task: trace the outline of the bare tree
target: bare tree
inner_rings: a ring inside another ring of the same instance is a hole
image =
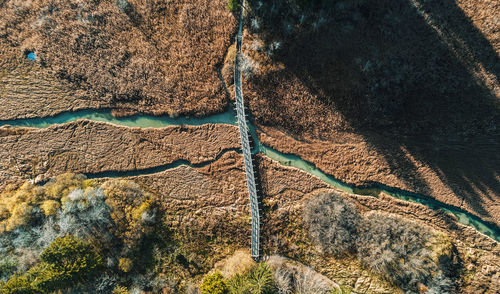
[[[340,195],[334,192],[324,192],[311,199],[306,203],[304,211],[304,220],[309,229],[309,233],[312,239],[321,247],[324,252],[330,253],[338,255],[354,248],[355,238],[360,224],[361,218],[354,204],[344,198]]]

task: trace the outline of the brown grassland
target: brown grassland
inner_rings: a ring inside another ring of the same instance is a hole
[[[247,248],[250,234],[248,197],[242,155],[225,148],[239,145],[237,127],[225,125],[210,125],[187,127],[171,127],[160,129],[144,129],[120,127],[105,123],[80,121],[43,129],[15,128],[2,128],[0,140],[1,150],[11,150],[2,155],[2,184],[12,181],[14,185],[3,186],[2,191],[7,193],[25,180],[38,178],[44,180],[63,172],[86,173],[140,169],[167,164],[179,159],[184,159],[192,163],[208,163],[198,168],[183,166],[150,175],[128,177],[146,188],[156,197],[164,216],[164,222],[175,235],[176,240],[181,243],[190,262],[200,267],[179,267],[164,269],[166,275],[175,271],[175,277],[184,283],[192,279],[198,280],[218,261],[229,255],[238,248]],[[381,293],[398,293],[387,281],[366,269],[353,257],[338,258],[320,253],[309,239],[302,223],[303,204],[317,193],[332,188],[317,178],[297,169],[284,167],[264,156],[259,156],[258,164],[264,197],[263,218],[263,241],[265,254],[281,254],[308,264],[336,282],[352,287],[358,291],[371,291]],[[453,217],[418,204],[399,201],[385,195],[378,197],[351,195],[339,192],[344,196],[353,201],[361,212],[378,211],[399,215],[449,234],[457,250],[459,258],[467,265],[459,283],[464,292],[473,292],[495,293],[499,290],[497,269],[500,265],[497,243],[472,229],[457,223]],[[139,146],[142,152],[135,150]]]
[[[425,1],[409,0],[405,1],[357,1],[362,4],[334,10],[332,20],[314,29],[298,29],[292,34],[266,33],[251,26],[246,35],[244,50],[256,66],[252,74],[246,78],[245,91],[249,106],[257,124],[263,129],[260,135],[262,142],[284,153],[295,153],[342,181],[357,185],[365,185],[376,182],[429,195],[439,200],[465,209],[488,221],[500,224],[500,179],[499,175],[500,151],[500,34],[500,4],[496,1]],[[280,41],[280,48],[270,57],[265,43]]]
[[[152,189],[155,194],[162,195],[159,202],[164,205],[163,210],[173,212],[168,218],[173,230],[181,232],[187,247],[192,248],[200,258],[209,255],[213,257],[205,262],[211,264],[229,254],[238,246],[247,247],[250,235],[248,212],[248,196],[245,192],[246,183],[243,171],[243,161],[241,155],[231,151],[225,154],[218,160],[202,168],[181,167],[155,175],[133,177],[134,180]],[[316,178],[294,168],[284,167],[265,157],[260,157],[259,162],[265,201],[264,208],[263,241],[265,254],[277,254],[287,256],[308,264],[336,282],[352,287],[357,291],[371,293],[395,293],[399,291],[383,279],[365,269],[354,257],[335,258],[330,255],[319,253],[309,239],[302,223],[302,210],[305,202],[319,192],[331,188]],[[475,293],[480,290],[486,293],[496,293],[500,288],[497,269],[500,264],[496,242],[478,233],[472,229],[456,223],[454,219],[443,213],[437,212],[420,205],[396,200],[389,196],[374,197],[343,194],[342,195],[353,201],[362,212],[379,211],[403,216],[449,234],[454,241],[459,257],[467,266],[459,282],[461,290],[465,293]],[[213,240],[207,244],[199,240]]]
[[[500,225],[500,19],[500,3],[494,0],[390,1],[358,1],[347,7],[337,7],[328,23],[313,30],[298,30],[291,36],[264,34],[254,28],[245,32],[244,52],[253,68],[244,79],[245,95],[262,143],[282,152],[296,154],[340,180],[356,186],[377,183],[425,194],[443,202],[461,207],[487,221]],[[229,82],[234,51],[230,46],[237,22],[226,7],[226,1],[70,0],[0,1],[0,120],[46,116],[77,109],[113,108],[114,114],[150,113],[156,115],[204,115],[222,111],[227,107],[226,92],[216,73],[223,64],[222,73]],[[191,163],[151,174],[129,177],[154,195],[170,231],[188,253],[189,265],[160,269],[180,283],[199,279],[218,262],[240,248],[249,248],[250,226],[248,195],[242,155],[234,151],[240,147],[238,128],[230,125],[174,126],[159,129],[121,127],[106,123],[82,120],[41,129],[0,127],[0,193],[13,194],[24,181],[41,182],[64,172],[90,174],[154,169],[181,160]],[[258,155],[256,160],[263,192],[262,243],[265,254],[278,254],[306,263],[332,280],[364,293],[400,293],[387,280],[367,269],[351,254],[340,258],[319,251],[309,237],[302,216],[305,203],[320,192],[335,190],[314,176]],[[378,212],[398,215],[448,235],[463,267],[458,284],[462,293],[500,293],[500,249],[497,242],[458,222],[451,215],[412,202],[400,201],[382,193],[378,198],[337,192],[354,203],[360,213]],[[274,37],[281,47],[270,54],[266,46]],[[26,61],[25,53],[36,51],[37,62]]]
[[[22,51],[11,46],[9,46],[5,39],[0,38],[0,120],[6,120],[18,118],[47,117],[65,111],[92,108],[110,107],[109,102],[102,100],[97,97],[90,97],[86,95],[85,91],[77,89],[69,82],[58,78],[47,68],[26,59]]]
[[[0,50],[2,66],[0,104],[10,108],[1,108],[0,119],[8,119],[47,115],[75,109],[109,107],[115,109],[117,115],[144,112],[159,115],[202,115],[222,111],[226,106],[225,94],[217,76],[217,67],[222,63],[225,52],[231,41],[235,26],[235,19],[226,7],[226,1],[146,1],[142,0],[68,1],[17,1],[11,0],[0,3]],[[20,60],[31,50],[37,54],[36,66]],[[20,82],[12,83],[11,74],[16,74],[15,80]],[[24,73],[25,78],[20,78],[16,72]],[[42,98],[45,104],[39,104]],[[38,86],[44,87],[44,92]]]
[[[146,129],[121,127],[107,123],[84,121],[75,122],[42,129],[22,129],[4,127],[0,128],[0,187],[4,187],[8,184],[19,184],[28,179],[35,179],[42,180],[65,172],[86,173],[95,173],[103,171],[126,171],[141,170],[169,164],[178,160],[185,160],[193,164],[201,164],[215,159],[228,149],[234,149],[240,146],[237,128],[229,125],[177,126],[155,129],[150,128]]]

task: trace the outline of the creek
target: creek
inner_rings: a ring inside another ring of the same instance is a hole
[[[313,175],[330,185],[351,194],[367,195],[377,197],[382,191],[398,199],[419,203],[435,210],[442,210],[455,216],[460,223],[472,227],[495,240],[500,242],[500,229],[495,225],[484,221],[460,208],[443,203],[425,195],[410,192],[377,183],[367,187],[357,187],[346,184],[320,170],[313,164],[302,159],[294,154],[284,154],[259,142],[256,132],[256,127],[249,121],[250,132],[256,145],[253,152],[260,153],[286,166],[294,167]],[[52,125],[66,123],[82,119],[105,122],[128,127],[153,128],[159,128],[174,125],[202,125],[208,123],[219,123],[236,125],[236,116],[233,108],[229,106],[229,110],[222,113],[203,117],[177,117],[141,115],[136,115],[125,117],[115,117],[111,114],[111,110],[84,110],[72,112],[66,112],[53,117],[11,120],[0,121],[0,126],[5,125],[24,127],[46,128]],[[143,170],[119,171],[108,171],[87,175],[91,178],[104,177],[117,177],[134,176],[155,173],[182,165],[195,166],[186,161],[180,161],[166,165]]]

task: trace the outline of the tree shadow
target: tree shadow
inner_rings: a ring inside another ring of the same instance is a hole
[[[494,216],[484,207],[500,200],[500,117],[499,96],[500,58],[496,50],[453,0],[431,1],[407,0],[397,1],[368,1],[355,10],[334,16],[335,20],[313,31],[307,30],[286,39],[275,59],[284,64],[288,72],[275,72],[263,77],[256,77],[254,83],[267,83],[292,76],[297,78],[325,108],[341,114],[351,129],[358,134],[386,160],[393,174],[418,192],[434,196],[441,191],[429,181],[431,173],[435,175],[481,217],[492,222]],[[295,135],[302,136],[312,129],[286,126],[276,118],[270,118],[265,122],[284,127]],[[273,98],[282,95],[277,87],[272,87],[259,97],[271,105],[280,104]],[[421,174],[417,162],[431,168],[427,174]]]

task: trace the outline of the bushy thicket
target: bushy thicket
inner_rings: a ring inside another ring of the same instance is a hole
[[[265,263],[261,262],[252,268],[246,273],[242,275],[237,274],[229,281],[229,285],[230,293],[267,294],[276,293],[276,289],[274,281],[272,272],[269,266]]]
[[[432,279],[432,273],[437,271],[439,264],[433,261],[431,248],[427,245],[430,241],[432,234],[429,230],[412,222],[406,221],[399,217],[375,213],[366,216],[356,240],[358,255],[362,262],[374,270],[385,274],[390,277],[401,287],[407,289],[417,289],[419,283],[428,284]]]
[[[222,294],[227,293],[227,285],[225,280],[220,272],[216,272],[212,274],[208,274],[204,279],[200,287],[201,293],[204,294]]]
[[[262,262],[253,266],[247,271],[243,273],[236,273],[230,279],[225,279],[219,271],[211,274],[207,274],[202,282],[200,289],[202,294],[212,294],[216,293],[225,294],[266,294],[279,293],[274,282],[273,273],[270,267],[266,263]]]
[[[55,239],[40,255],[41,262],[22,275],[18,274],[14,275],[6,282],[0,284],[0,293],[50,293],[68,288],[89,280],[102,270],[102,260],[100,256],[96,251],[89,243],[70,235],[64,237]]]
[[[144,247],[156,224],[156,205],[152,196],[134,182],[121,180],[113,180],[100,184],[78,175],[64,174],[42,186],[26,183],[17,190],[5,192],[0,195],[0,279],[11,284],[22,283],[29,277],[37,276],[36,283],[49,279],[55,278],[53,271],[70,276],[57,266],[57,260],[64,262],[66,257],[50,254],[56,251],[61,252],[61,246],[54,249],[60,242],[69,241],[68,246],[78,248],[78,242],[60,238],[67,236],[86,240],[104,254],[107,273],[86,284],[77,284],[85,281],[75,276],[63,283],[61,279],[57,280],[59,289],[66,287],[78,287],[83,290],[100,288],[100,293],[110,293],[121,282],[133,287],[135,285],[141,289],[149,287],[158,282],[152,273],[147,271],[147,262],[144,253],[149,249]],[[84,263],[90,265],[92,260],[86,257]],[[145,274],[150,276],[142,278]]]
[[[404,290],[413,291],[419,288],[428,289],[429,294],[436,290],[440,293],[446,293],[453,292],[458,266],[453,246],[448,236],[397,216],[374,213],[370,213],[365,218],[360,230],[357,242],[358,256],[362,262],[374,270],[383,274]]]
[[[369,213],[364,216],[358,214],[354,205],[340,195],[332,192],[318,194],[305,205],[304,214],[304,220],[313,241],[321,247],[324,252],[335,254],[343,253],[350,249],[361,261],[365,265],[372,270],[381,274],[404,290],[410,292],[422,289],[439,289],[443,293],[453,290],[455,286],[453,281],[457,267],[453,246],[449,238],[444,234],[398,216],[377,212]]]

